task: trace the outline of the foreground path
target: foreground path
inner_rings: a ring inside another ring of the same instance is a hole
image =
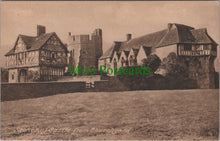
[[[139,91],[119,92],[79,93],[63,94],[39,98],[22,100],[1,102],[1,133],[2,139],[22,139],[29,140],[34,139],[38,140],[73,139],[128,139],[199,139],[218,139],[219,98],[218,89],[214,90],[174,90],[152,91]]]

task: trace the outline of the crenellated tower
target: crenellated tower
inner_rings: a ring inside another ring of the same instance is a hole
[[[78,65],[82,68],[88,67],[89,66],[97,69],[98,67],[98,60],[102,54],[103,53],[102,46],[102,30],[100,29],[95,29],[91,36],[87,35],[71,35],[70,31],[68,37],[68,44],[67,46],[70,53],[69,54],[69,65],[73,65],[75,69]]]

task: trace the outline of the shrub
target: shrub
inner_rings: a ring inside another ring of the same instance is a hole
[[[159,67],[161,63],[161,61],[159,57],[157,55],[153,54],[154,55],[151,55],[146,58],[142,60],[143,65],[145,65],[147,67],[151,68],[151,72],[154,73]]]

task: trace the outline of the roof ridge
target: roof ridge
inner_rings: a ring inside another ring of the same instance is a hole
[[[166,29],[162,29],[164,30],[161,30],[147,34],[134,38],[128,41],[124,41],[127,42],[129,42],[135,39],[141,38],[147,36],[147,35],[151,35],[157,33],[168,30]]]
[[[22,37],[20,36],[30,37],[34,38],[38,36],[32,36],[20,34],[17,36]]]

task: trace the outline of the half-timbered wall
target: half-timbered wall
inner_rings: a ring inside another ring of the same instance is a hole
[[[8,68],[21,67],[27,67],[39,65],[39,51],[32,51],[28,52],[21,52],[17,53],[14,55],[10,55],[6,57],[6,59],[7,63],[6,64]]]
[[[40,65],[51,66],[61,67],[65,67],[67,63],[67,57],[65,52],[47,51],[49,50],[41,50],[40,53]]]

